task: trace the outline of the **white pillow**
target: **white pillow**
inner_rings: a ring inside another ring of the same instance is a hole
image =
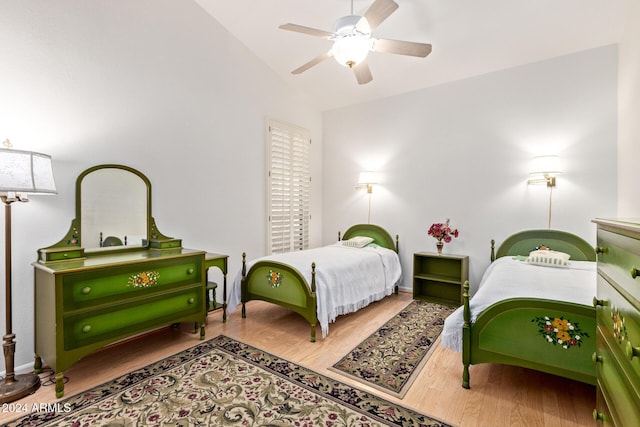
[[[357,236],[350,239],[343,241],[343,245],[351,247],[362,248],[369,244],[369,243],[373,242],[374,239],[370,237],[361,236]]]
[[[570,255],[565,253],[556,251],[548,250],[537,250],[530,252],[529,256],[525,261],[532,264],[553,267],[568,267],[569,263]]]

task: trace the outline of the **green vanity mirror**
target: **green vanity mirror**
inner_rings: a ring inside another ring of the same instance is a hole
[[[150,212],[151,198],[151,185],[146,176],[134,169],[119,165],[102,165],[88,169],[79,176],[76,185],[76,218],[80,220],[80,232],[82,236],[82,245],[86,250],[99,248],[106,249],[114,249],[122,246],[133,247],[143,247],[148,239],[148,220],[151,216]]]
[[[165,236],[158,231],[151,213],[151,184],[148,178],[138,170],[124,165],[112,164],[104,164],[92,167],[82,172],[76,180],[76,216],[68,232],[62,240],[51,246],[39,250],[39,262],[58,261],[84,257],[93,253],[142,249],[181,248],[181,240]]]

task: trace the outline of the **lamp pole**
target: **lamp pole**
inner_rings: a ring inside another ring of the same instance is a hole
[[[2,195],[0,198],[5,206],[5,316],[6,333],[3,337],[3,348],[5,363],[5,376],[4,383],[0,385],[0,403],[5,403],[14,401],[34,392],[40,387],[40,380],[38,376],[32,373],[16,375],[14,371],[14,360],[16,341],[12,329],[12,254],[11,249],[12,245],[11,238],[11,204],[16,201],[28,202],[28,199],[22,200],[18,197],[10,197]]]

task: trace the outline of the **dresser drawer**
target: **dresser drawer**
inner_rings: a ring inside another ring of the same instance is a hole
[[[601,390],[602,384],[598,383],[596,399],[596,407],[593,414],[594,421],[596,421],[596,426],[614,426],[613,422],[613,418],[609,410],[607,402]]]
[[[127,304],[116,304],[110,307],[88,311],[84,313],[63,316],[64,328],[64,350],[70,350],[105,340],[111,340],[127,336],[159,326],[181,321],[187,317],[195,321],[204,321],[205,315],[203,286],[192,286],[175,292],[165,293],[159,293],[151,297],[134,301]]]
[[[600,229],[597,235],[597,245],[599,250],[598,257],[598,270],[603,274],[611,279],[621,291],[627,294],[633,299],[640,300],[640,272],[636,271],[640,268],[640,245],[637,239],[609,231]]]
[[[600,332],[608,342],[614,353],[621,363],[621,368],[630,379],[636,394],[640,397],[640,353],[633,357],[635,347],[640,348],[640,315],[635,307],[625,298],[602,276],[598,276],[597,290],[598,298],[603,305],[597,309],[597,322]]]
[[[180,286],[186,286],[196,283],[203,283],[203,268],[201,256],[189,256],[160,261],[155,261],[110,267],[77,273],[66,274],[62,279],[64,312],[72,311],[123,300],[129,298],[138,298]]]
[[[610,417],[604,420],[604,425],[627,426],[636,426],[640,425],[640,409],[635,405],[639,397],[633,390],[629,381],[625,374],[619,370],[618,365],[619,361],[599,329],[597,339],[597,349],[598,361],[596,365],[598,380],[598,390],[602,393],[602,397],[609,411],[600,411],[604,417]]]

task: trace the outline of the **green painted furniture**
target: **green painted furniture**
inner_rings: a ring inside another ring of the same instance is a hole
[[[217,267],[223,271],[226,285],[227,256],[183,248],[180,240],[165,236],[158,231],[151,213],[151,188],[149,180],[140,172],[128,167],[119,165],[100,165],[84,171],[76,180],[76,217],[64,238],[52,246],[38,250],[38,260],[34,263],[35,277],[35,372],[40,373],[44,361],[55,373],[56,383],[55,388],[56,398],[64,395],[64,371],[85,356],[105,346],[153,329],[181,322],[195,322],[199,327],[199,338],[204,339],[207,312],[205,290],[208,268]],[[138,236],[136,244],[101,247],[101,232],[94,231],[103,227],[108,228],[111,235],[123,236],[122,242],[133,241],[126,236]],[[124,206],[118,206],[119,196],[127,200],[126,190],[129,186],[136,187],[141,191]],[[97,213],[96,203],[101,209],[126,208],[131,210],[119,218],[117,211],[107,216]],[[84,239],[83,231],[91,230],[91,238]],[[90,242],[93,247],[82,247],[83,240]],[[111,192],[111,185],[117,186],[117,191]],[[119,220],[110,222],[113,215]],[[110,202],[106,205],[99,205],[106,200]],[[102,192],[98,196],[91,192]]]
[[[592,361],[592,355],[595,350],[595,341],[596,319],[594,307],[561,301],[532,298],[511,298],[493,304],[477,316],[475,322],[471,322],[469,284],[465,282],[463,294],[464,323],[463,328],[463,364],[462,387],[470,388],[470,365],[485,363],[496,363],[514,365],[569,378],[595,385],[595,367]],[[508,237],[495,252],[495,242],[491,241],[491,260],[504,256],[526,256],[540,245],[570,254],[572,260],[583,261],[595,261],[596,257],[594,249],[582,238],[567,232],[547,229],[543,230],[526,230]],[[540,346],[539,326],[532,320],[546,317],[563,319],[580,325],[582,329],[588,333],[589,339],[584,339],[581,346],[572,347],[570,352],[559,346]]]
[[[640,426],[640,276],[640,220],[632,221],[621,221],[601,219],[594,219],[597,229],[598,277],[597,296],[594,300],[597,314],[597,349],[592,358],[596,364],[597,382],[596,409],[592,412],[597,425],[614,426]]]
[[[436,253],[420,252],[414,254],[413,263],[413,298],[456,307],[462,305],[462,295],[463,285],[468,279],[468,270],[469,260],[468,256],[454,255],[439,255]]]
[[[242,317],[246,319],[246,302],[253,300],[262,300],[285,307],[299,314],[310,323],[310,342],[316,342],[315,328],[318,323],[316,309],[317,300],[315,278],[315,262],[310,266],[312,279],[310,284],[296,268],[276,261],[262,260],[254,263],[248,272],[246,266],[246,254],[243,253],[241,291]],[[371,224],[358,224],[349,228],[342,237],[338,234],[338,240],[347,240],[356,236],[372,237],[374,243],[382,247],[398,252],[398,237],[394,240],[386,230],[379,226]],[[265,278],[278,271],[285,272],[278,287],[264,286]],[[398,292],[397,285],[394,292]]]

